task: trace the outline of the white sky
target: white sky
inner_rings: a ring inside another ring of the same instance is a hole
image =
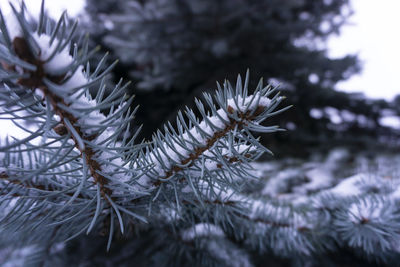
[[[85,0],[45,0],[45,8],[50,12],[52,16],[58,18],[64,10],[68,10],[68,15],[73,16],[77,15],[83,8],[85,4]],[[24,0],[28,10],[33,14],[39,14],[42,0]],[[0,0],[0,6],[3,14],[8,12],[9,8],[9,2],[11,2],[18,6],[20,2],[19,0]]]
[[[400,94],[400,5],[400,0],[352,0],[351,2],[355,13],[350,20],[353,24],[343,27],[340,36],[331,38],[328,44],[330,50],[329,55],[333,57],[342,56],[349,53],[357,53],[362,62],[363,69],[361,75],[356,75],[347,81],[338,84],[336,89],[342,89],[346,91],[358,91],[363,92],[369,97],[391,100],[396,94]]]
[[[400,29],[400,0],[351,0],[355,13],[351,18],[348,25],[343,27],[340,36],[334,36],[330,38],[328,42],[329,54],[332,57],[339,57],[350,53],[354,53],[358,54],[362,62],[363,70],[360,75],[356,75],[347,81],[338,84],[337,89],[351,92],[355,91],[359,92],[363,92],[369,97],[391,100],[396,94],[400,94]],[[75,16],[78,12],[84,8],[85,0],[47,0],[45,4],[47,9],[55,16],[59,16],[64,9],[67,9],[70,16]],[[24,0],[29,10],[33,13],[39,13],[41,0]],[[0,7],[5,14],[8,8],[8,0],[0,0]]]

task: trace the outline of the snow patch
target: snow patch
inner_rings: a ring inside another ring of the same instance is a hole
[[[352,122],[356,120],[357,116],[353,113],[347,110],[342,110],[341,113],[341,115],[344,121],[348,122]]]
[[[310,113],[310,116],[315,119],[321,119],[323,116],[323,112],[320,110],[322,109],[312,108],[309,113]]]
[[[357,174],[347,178],[341,182],[331,189],[324,191],[326,192],[330,192],[339,196],[343,197],[354,196],[358,195],[362,193],[359,186],[358,185],[362,180],[366,178],[366,175],[362,173],[358,173],[360,174]]]
[[[379,124],[382,126],[389,127],[391,128],[400,130],[400,117],[398,116],[384,116],[386,117],[381,117],[379,120]]]
[[[330,107],[326,107],[324,110],[325,112],[328,116],[332,123],[336,124],[340,124],[343,121],[340,115],[339,116],[339,112],[336,108]]]
[[[349,218],[353,223],[357,223],[357,224],[365,220],[371,221],[371,220],[375,221],[379,221],[381,217],[381,213],[384,208],[384,204],[382,201],[378,201],[369,199],[362,199],[364,200],[360,200],[360,202],[356,203],[352,203],[350,207],[349,206],[348,214]]]
[[[70,46],[66,45],[64,49],[60,51],[57,51],[55,55],[50,59],[50,58],[62,40],[54,39],[50,45],[51,37],[45,34],[41,34],[40,36],[36,33],[34,33],[33,36],[38,45],[40,49],[40,53],[39,55],[41,60],[45,62],[44,67],[47,73],[53,73],[58,70],[63,69],[69,66],[73,61],[73,57],[69,54]]]
[[[226,266],[239,267],[249,267],[253,266],[250,262],[247,254],[246,254],[242,251],[236,248],[231,246],[227,246],[227,245],[221,242],[217,242],[217,240],[209,240],[206,245],[208,250],[214,257],[219,259],[225,262]]]
[[[296,89],[294,85],[284,80],[277,78],[276,78],[273,77],[268,79],[268,84],[269,84],[274,87],[279,87],[280,90],[294,91]]]
[[[181,219],[182,219],[177,210],[176,207],[171,207],[163,206],[165,207],[161,207],[159,211],[160,213],[161,219],[169,223],[173,223],[178,220]]]
[[[300,193],[305,193],[311,191],[315,191],[322,188],[325,188],[331,185],[332,181],[334,178],[331,172],[324,168],[320,167],[307,171],[305,175],[310,181],[303,186],[294,188],[294,191]]]
[[[88,83],[90,81],[85,77],[84,73],[84,69],[82,65],[78,66],[74,73],[70,76],[70,78],[62,84],[63,88],[66,90],[75,88],[80,87]],[[81,92],[79,91],[78,91],[79,93]]]
[[[302,172],[298,169],[292,168],[288,168],[283,170],[282,170],[272,178],[268,180],[263,189],[262,192],[263,195],[273,196],[277,196],[287,189],[287,184],[291,180],[298,179],[302,177]]]
[[[272,100],[267,97],[262,96],[260,95],[262,94],[258,93],[257,94],[248,96],[249,97],[243,98],[242,96],[238,96],[236,100],[232,98],[227,101],[227,106],[231,107],[236,111],[244,112],[249,111],[254,111],[257,107],[261,106],[262,107],[267,107],[270,105],[271,101]]]
[[[215,225],[207,223],[199,223],[188,229],[184,230],[181,234],[182,239],[186,241],[189,241],[199,237],[209,237],[211,236],[224,237],[225,235],[222,229],[219,227]]]

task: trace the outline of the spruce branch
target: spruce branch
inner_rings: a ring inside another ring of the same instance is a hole
[[[30,51],[29,47],[26,40],[17,36],[13,41],[13,47],[17,55],[20,59],[31,64],[37,68],[34,72],[24,68],[23,69],[23,74],[29,74],[28,78],[21,78],[16,82],[20,85],[33,90],[38,89],[43,93],[44,97],[48,97],[50,103],[55,114],[60,117],[60,124],[56,125],[55,131],[62,136],[68,132],[70,137],[74,142],[76,148],[80,151],[82,159],[85,161],[89,168],[90,174],[94,179],[94,183],[99,184],[101,193],[104,199],[106,195],[112,195],[112,189],[107,188],[108,180],[100,174],[101,170],[101,164],[94,159],[95,153],[93,149],[84,145],[85,142],[93,140],[96,135],[85,137],[81,128],[77,123],[78,119],[71,113],[59,107],[61,106],[69,108],[69,104],[65,102],[62,98],[51,92],[43,80],[47,79],[53,83],[60,85],[62,80],[66,77],[66,73],[55,77],[45,72],[43,65],[45,62],[34,57]]]
[[[204,96],[211,111],[210,115],[205,113],[204,106],[200,101],[196,101],[197,107],[202,116],[202,120],[198,120],[192,110],[187,109],[185,113],[190,124],[187,124],[183,115],[179,113],[177,121],[178,132],[170,123],[164,127],[165,133],[158,132],[153,138],[153,148],[144,153],[148,163],[155,165],[149,172],[153,180],[153,185],[158,186],[183,172],[187,171],[206,158],[217,162],[215,169],[221,168],[225,165],[254,159],[249,151],[256,147],[269,152],[250,134],[249,130],[268,132],[273,132],[279,129],[275,126],[265,127],[258,124],[267,117],[278,114],[290,107],[284,108],[276,112],[272,112],[284,98],[277,95],[271,99],[267,98],[275,91],[270,87],[263,87],[261,82],[252,96],[247,94],[248,90],[247,86],[249,77],[246,73],[245,89],[241,89],[241,79],[239,75],[236,93],[228,81],[224,85],[224,89],[220,88],[215,97],[221,107],[217,109],[210,95],[206,94]],[[138,166],[145,165],[147,162],[139,162]],[[219,156],[214,153],[224,153]],[[244,151],[235,151],[240,148]]]
[[[48,26],[34,29],[25,21],[24,5],[19,13],[13,6],[13,13],[6,19],[2,14],[0,24],[4,43],[2,47],[1,59],[4,72],[4,83],[1,89],[1,107],[4,112],[16,125],[27,133],[29,137],[9,142],[8,137],[0,148],[2,205],[11,206],[6,213],[0,215],[0,220],[11,231],[23,233],[33,229],[36,236],[41,233],[40,229],[53,228],[55,233],[51,240],[65,240],[78,236],[85,230],[89,232],[103,224],[103,220],[116,214],[123,232],[122,212],[145,222],[143,217],[123,207],[123,196],[129,192],[138,196],[146,194],[137,190],[126,182],[135,177],[135,172],[127,168],[129,161],[136,155],[132,139],[128,140],[125,135],[121,143],[118,138],[128,131],[134,112],[130,109],[131,99],[127,101],[124,92],[126,85],[119,83],[108,96],[104,96],[105,87],[103,77],[110,71],[114,64],[100,71],[105,65],[100,63],[91,75],[89,68],[82,68],[93,53],[87,50],[87,38],[80,51],[75,44],[72,56],[69,43],[76,29],[76,24],[69,25],[63,14],[57,24],[53,24],[42,11],[39,24]],[[100,82],[98,96],[93,100],[88,93],[89,87]],[[31,217],[32,226],[16,227],[26,223],[25,216]],[[110,115],[106,116],[101,113],[101,109],[110,109]],[[15,28],[15,32],[9,32],[10,25]],[[13,221],[19,221],[18,225],[12,225]],[[28,202],[32,208],[21,208],[27,206]],[[62,225],[70,221],[70,226]],[[32,126],[27,127],[24,122]]]
[[[166,172],[164,177],[160,177],[158,181],[154,183],[157,185],[163,182],[168,180],[172,176],[181,171],[185,169],[185,167],[191,167],[194,163],[198,159],[217,142],[222,138],[226,136],[227,133],[237,128],[237,130],[241,130],[246,121],[249,121],[253,119],[264,110],[265,107],[261,106],[256,108],[255,114],[250,115],[241,113],[239,115],[240,120],[238,121],[231,119],[228,125],[222,130],[215,133],[209,138],[205,142],[207,146],[201,147],[194,147],[193,150],[194,152],[190,153],[188,157],[183,159],[180,163],[171,167]],[[225,155],[224,156],[230,164],[231,163],[239,161],[237,157],[229,157]],[[228,111],[231,115],[234,112],[232,107],[228,106]],[[222,164],[219,163],[218,167],[222,169]]]
[[[39,51],[38,57],[34,56],[28,44],[27,40],[21,37],[15,37],[12,41],[12,46],[17,57],[21,60],[30,64],[33,67],[28,69],[22,66],[22,75],[25,78],[20,78],[15,82],[19,85],[32,90],[39,90],[43,93],[43,98],[48,98],[47,103],[50,103],[54,114],[59,116],[60,122],[54,129],[58,135],[62,135],[69,134],[80,154],[83,160],[87,165],[94,184],[99,184],[101,195],[107,200],[106,195],[111,196],[113,192],[111,188],[107,187],[108,181],[101,173],[102,170],[101,165],[95,158],[95,152],[92,147],[85,146],[85,143],[93,140],[96,136],[95,134],[91,135],[85,135],[84,132],[78,124],[78,118],[69,112],[70,104],[65,102],[61,97],[57,95],[49,89],[45,81],[45,79],[56,85],[61,85],[67,76],[67,72],[59,75],[55,76],[47,72],[44,65],[52,59],[58,53],[56,48],[52,55],[45,60],[40,59],[40,54],[46,51]],[[67,39],[60,49],[62,51],[68,43],[69,39]],[[56,29],[51,40],[55,40]],[[61,19],[60,19],[62,27],[66,27]],[[70,36],[72,35],[75,27],[72,27]],[[63,42],[59,41],[59,46]],[[13,66],[8,69],[16,68]]]

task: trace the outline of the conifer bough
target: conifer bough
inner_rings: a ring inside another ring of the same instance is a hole
[[[272,153],[253,136],[253,132],[269,133],[281,130],[276,126],[262,126],[262,122],[288,108],[277,109],[283,98],[270,86],[263,87],[262,79],[254,90],[249,91],[249,73],[243,83],[239,75],[235,87],[226,81],[213,96],[205,92],[203,101],[195,100],[200,119],[188,108],[178,114],[176,125],[168,123],[153,135],[151,142],[135,143],[135,134],[130,131],[135,112],[131,107],[133,98],[126,95],[125,90],[129,83],[120,82],[109,91],[104,78],[116,63],[106,67],[106,55],[94,69],[88,61],[97,49],[89,50],[88,37],[81,38],[80,44],[72,44],[78,23],[70,23],[65,13],[55,23],[44,13],[44,2],[37,23],[28,23],[24,3],[18,9],[11,5],[12,13],[6,16],[0,13],[1,44],[0,49],[1,72],[0,111],[1,119],[7,119],[26,132],[26,137],[0,139],[0,240],[7,240],[16,248],[32,247],[31,253],[39,255],[42,260],[49,255],[51,247],[86,234],[108,235],[107,249],[111,248],[114,234],[132,235],[134,231],[146,229],[172,238],[177,245],[177,255],[193,248],[204,252],[200,262],[208,265],[212,263],[233,266],[251,266],[251,261],[245,250],[271,251],[278,255],[309,257],[318,250],[323,251],[332,249],[335,238],[341,238],[350,246],[361,249],[368,255],[375,253],[376,246],[385,252],[393,250],[393,243],[400,233],[397,211],[392,206],[384,211],[364,212],[375,207],[382,207],[388,202],[381,198],[361,200],[357,198],[330,205],[326,195],[310,200],[311,205],[297,207],[244,193],[243,189],[249,181],[257,178],[251,163],[265,152]],[[335,234],[323,228],[333,219],[337,228]],[[350,234],[351,223],[359,226],[356,240]],[[319,245],[317,238],[322,236],[330,241]],[[97,88],[96,95],[93,99],[88,88]],[[156,246],[166,241],[156,239],[151,242]],[[248,248],[242,249],[235,242],[243,244]],[[350,202],[351,214],[346,208]]]

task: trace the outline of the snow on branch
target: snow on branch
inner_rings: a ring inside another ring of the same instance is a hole
[[[41,226],[49,224],[57,227],[57,232],[69,239],[85,230],[89,232],[98,224],[101,217],[118,218],[121,232],[124,232],[121,212],[145,222],[144,217],[123,207],[125,196],[129,194],[134,198],[148,194],[129,183],[136,175],[136,171],[130,168],[130,163],[137,150],[129,136],[129,126],[135,111],[131,109],[132,98],[125,97],[125,89],[128,84],[118,83],[106,97],[104,76],[111,71],[114,64],[104,68],[105,60],[101,61],[92,74],[89,67],[88,60],[97,49],[89,51],[87,38],[79,45],[70,45],[76,30],[76,23],[70,24],[64,13],[54,25],[44,12],[43,4],[38,25],[34,31],[25,18],[26,11],[23,4],[18,12],[12,5],[13,13],[8,17],[1,16],[0,26],[2,35],[0,59],[3,69],[4,83],[0,92],[0,107],[15,124],[27,133],[28,137],[22,139],[6,138],[0,148],[0,162],[1,166],[0,193],[3,201],[8,202],[13,197],[24,203],[34,202],[35,208],[24,211],[11,204],[12,208],[5,218],[10,221],[29,216]],[[75,225],[63,233],[58,224],[69,221]],[[95,99],[89,93],[89,86],[100,86]],[[19,28],[19,34],[15,35],[10,33],[9,24]],[[110,111],[107,117],[101,111],[106,109]],[[11,231],[18,231],[9,225]],[[41,209],[47,212],[36,212]]]
[[[286,107],[278,111],[273,111],[284,98],[276,95],[271,99],[270,97],[274,91],[271,87],[263,87],[261,82],[252,95],[248,95],[248,73],[243,87],[240,76],[235,91],[227,81],[224,85],[224,89],[220,88],[213,99],[208,93],[204,95],[209,111],[205,108],[202,102],[196,99],[196,105],[203,118],[199,121],[192,110],[187,109],[185,113],[186,117],[180,112],[177,121],[177,130],[170,124],[164,127],[165,133],[158,132],[153,138],[152,148],[145,152],[144,160],[137,166],[150,165],[149,169],[138,182],[145,186],[157,186],[176,177],[187,179],[187,170],[193,175],[205,177],[208,172],[229,168],[233,163],[244,162],[254,159],[253,155],[255,151],[269,151],[260,144],[258,140],[251,135],[249,131],[264,132],[273,132],[279,130],[277,126],[261,126],[259,123],[269,116],[275,115],[287,109]],[[216,106],[215,102],[219,105],[219,110]]]

